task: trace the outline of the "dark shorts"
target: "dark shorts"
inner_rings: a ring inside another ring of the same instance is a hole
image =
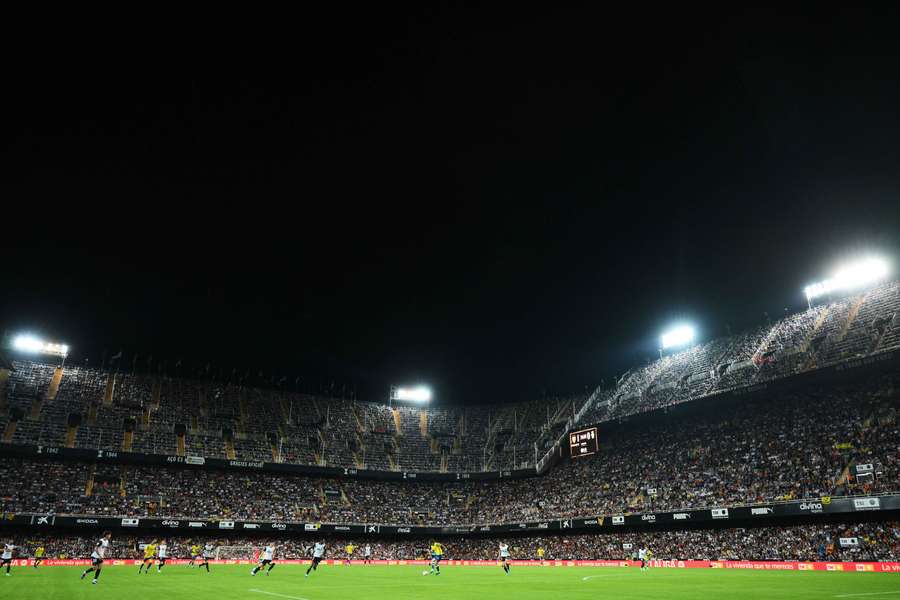
[[[263,566],[273,562],[271,559],[263,559],[259,561],[259,563],[262,567]]]
[[[101,558],[92,558],[92,567],[96,568],[101,567],[104,560]]]
[[[10,564],[12,559],[13,558],[4,558],[0,559],[0,565]]]
[[[317,566],[324,558],[325,557],[313,557],[312,562],[312,564],[313,566]]]
[[[432,554],[432,559],[435,563],[439,563],[443,558],[443,555],[440,555]]]

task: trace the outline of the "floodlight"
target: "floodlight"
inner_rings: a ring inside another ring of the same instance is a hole
[[[43,343],[38,339],[29,335],[21,335],[16,337],[13,344],[16,349],[25,352],[35,353],[39,352],[43,346]]]
[[[427,386],[417,386],[415,387],[398,387],[393,389],[393,400],[414,402],[421,403],[426,403],[430,401],[432,397],[432,392]]]
[[[682,325],[674,328],[665,333],[661,337],[661,347],[664,349],[676,346],[681,346],[686,345],[693,341],[695,337],[695,332],[694,328],[688,325]]]
[[[804,291],[808,300],[832,293],[836,291],[847,291],[859,288],[878,281],[886,277],[891,270],[886,260],[872,257],[846,265],[838,269],[832,278],[806,286]]]
[[[20,351],[35,354],[44,354],[65,357],[67,356],[69,349],[68,345],[64,344],[49,343],[45,342],[34,336],[29,334],[24,334],[16,337],[13,341],[13,348]]]

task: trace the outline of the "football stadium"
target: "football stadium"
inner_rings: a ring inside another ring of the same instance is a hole
[[[661,337],[659,358],[585,394],[556,400],[438,408],[426,387],[393,387],[386,402],[366,402],[206,379],[120,369],[117,361],[102,369],[65,364],[69,346],[21,334],[8,340],[2,376],[2,532],[6,573],[15,576],[15,598],[45,598],[92,579],[119,597],[152,576],[154,592],[180,597],[272,596],[289,598],[390,597],[547,597],[587,597],[605,593],[711,598],[726,589],[736,597],[834,597],[897,593],[900,553],[897,405],[900,376],[900,287],[882,262],[863,261],[824,283],[808,287],[809,308],[771,323],[724,338],[699,340],[682,328]]]
[[[579,600],[816,600],[900,598],[900,35],[900,5],[730,6],[419,2],[298,5],[290,12],[244,6],[233,24],[217,9],[189,28],[193,49],[177,44],[182,12],[109,13],[91,23],[47,18],[8,20],[0,199],[0,600]]]

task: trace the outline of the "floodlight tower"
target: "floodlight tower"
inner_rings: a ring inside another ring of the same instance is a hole
[[[837,292],[849,292],[879,282],[888,276],[890,272],[890,265],[885,259],[874,257],[869,257],[862,260],[846,264],[838,268],[832,277],[819,282],[808,285],[803,289],[810,309],[813,300],[819,297],[830,295]]]
[[[430,402],[432,398],[432,392],[430,388],[424,385],[408,386],[392,386],[390,387],[389,400],[389,406],[392,406],[394,401],[406,402],[418,404],[426,404]]]
[[[69,346],[66,344],[47,342],[30,334],[21,334],[14,337],[10,344],[11,348],[19,352],[27,354],[34,354],[61,357],[63,366],[69,352]]]
[[[696,332],[694,327],[685,324],[676,326],[665,332],[661,335],[659,353],[662,358],[663,351],[672,348],[687,346],[693,342],[696,336]]]

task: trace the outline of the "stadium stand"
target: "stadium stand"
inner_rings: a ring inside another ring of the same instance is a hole
[[[306,517],[322,522],[433,525],[512,522],[645,511],[658,511],[760,503],[826,496],[859,495],[900,491],[897,376],[885,376],[875,381],[776,393],[749,402],[735,402],[686,418],[668,418],[601,428],[602,458],[566,461],[540,477],[507,480],[424,482],[354,480],[265,473],[234,474],[214,470],[121,466],[118,482],[114,471],[103,473],[103,480],[120,494],[87,493],[89,478],[98,476],[93,464],[73,463],[65,470],[54,463],[25,459],[6,459],[0,467],[0,477],[12,492],[2,499],[0,511],[14,513],[115,514],[128,517],[155,516],[186,518],[202,516],[226,519],[303,521]],[[872,480],[855,481],[855,464],[873,464]],[[431,461],[434,451],[424,443],[417,448]],[[420,429],[411,426],[407,435],[421,435]]]

